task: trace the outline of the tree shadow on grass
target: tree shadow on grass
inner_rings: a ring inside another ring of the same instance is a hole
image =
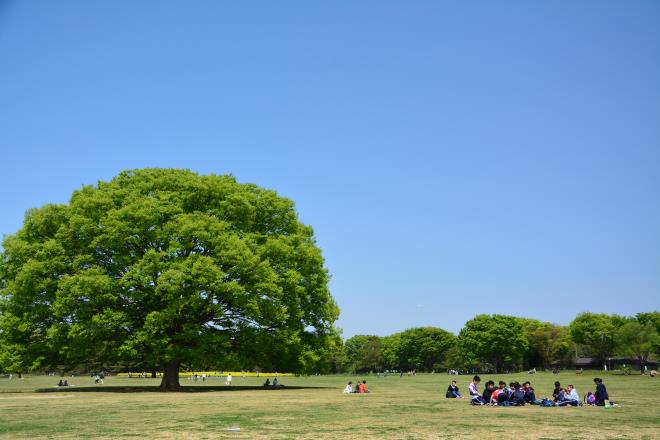
[[[37,389],[34,392],[41,393],[61,392],[80,393],[88,392],[93,393],[130,393],[153,392],[166,392],[160,390],[159,386],[102,386],[86,386],[80,387],[76,386],[43,388]],[[170,392],[196,393],[215,392],[250,391],[267,391],[290,390],[315,389],[333,389],[333,387],[301,386],[282,386],[277,388],[260,386],[181,386],[178,391],[166,391]]]

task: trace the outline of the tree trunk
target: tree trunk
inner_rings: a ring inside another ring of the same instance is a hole
[[[164,368],[162,380],[159,388],[162,391],[180,391],[179,374],[180,361],[171,361],[164,364]]]

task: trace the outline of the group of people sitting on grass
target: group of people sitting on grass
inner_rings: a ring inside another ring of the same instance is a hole
[[[490,380],[486,382],[483,392],[479,393],[478,386],[481,381],[480,376],[474,376],[472,382],[468,387],[471,405],[521,406],[527,405],[554,406],[581,406],[581,404],[602,406],[617,405],[609,401],[609,396],[601,378],[595,378],[596,389],[593,393],[589,392],[582,402],[574,385],[561,386],[560,382],[556,381],[551,400],[547,398],[538,399],[529,380],[523,383],[513,382],[507,383],[501,380],[496,388],[494,381]],[[446,393],[446,398],[463,398],[455,381],[451,381]]]
[[[57,385],[59,387],[65,387],[69,386],[68,382],[65,378],[64,380],[60,379]]]
[[[269,378],[267,378],[263,385],[265,387],[275,388],[284,387],[284,385],[279,383],[278,379],[279,378],[275,377],[272,382],[272,385]]]
[[[350,380],[343,391],[343,393],[357,393],[361,394],[365,393],[369,393],[369,390],[367,388],[366,383],[366,379],[361,382],[358,381],[356,385],[353,388],[353,384]]]

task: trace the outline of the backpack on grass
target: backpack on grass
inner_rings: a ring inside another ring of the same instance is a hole
[[[555,406],[554,402],[546,398],[545,398],[541,400],[540,405],[542,407],[551,407]]]

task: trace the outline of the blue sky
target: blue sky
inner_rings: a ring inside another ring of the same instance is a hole
[[[655,1],[450,2],[442,1],[148,2],[0,1],[0,168],[2,172],[0,234],[11,234],[21,226],[24,210],[51,202],[65,203],[75,188],[110,178],[123,169],[146,167],[186,167],[201,173],[232,173],[240,180],[271,188],[295,201],[302,221],[313,226],[333,277],[330,287],[342,311],[338,324],[347,336],[365,333],[383,335],[415,326],[434,325],[456,332],[477,313],[506,313],[566,324],[580,311],[632,314],[660,308],[660,3]]]

